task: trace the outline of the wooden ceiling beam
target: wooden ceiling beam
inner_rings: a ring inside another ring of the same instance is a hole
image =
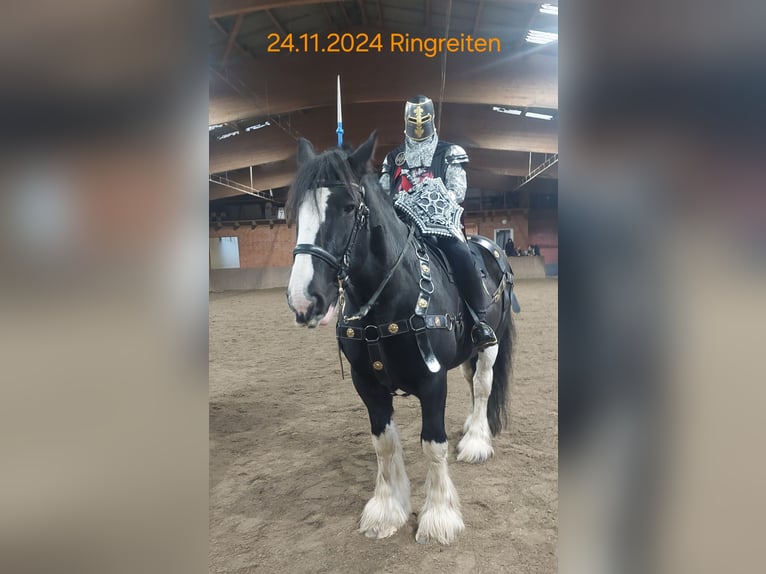
[[[315,4],[329,2],[335,2],[338,0],[230,0],[209,0],[209,18],[218,18],[267,10]]]
[[[328,25],[330,28],[337,29],[337,26],[333,20],[331,16],[328,8],[326,4],[327,3],[322,3],[321,6],[325,15]]]
[[[335,78],[338,73],[355,81],[344,84],[343,102],[404,102],[415,85],[418,92],[436,97],[440,88],[440,58],[424,59],[418,66],[401,66],[400,55],[382,52],[361,54],[303,54],[271,55],[232,69],[232,73],[247,86],[265,86],[264,78],[268,79],[268,95],[264,87],[253,97],[241,97],[223,94],[211,95],[209,107],[209,123],[221,123],[234,119],[247,119],[260,116],[283,114],[301,109],[333,105],[335,101]],[[450,53],[450,78],[445,103],[466,103],[505,106],[558,108],[558,72],[556,59],[538,55],[516,60],[502,54],[484,54],[478,60],[475,54]],[[286,68],[290,69],[290,74],[283,73]],[[391,83],[392,76],[399,80]],[[269,110],[264,106],[268,100]]]
[[[482,15],[484,0],[479,0],[477,7],[474,21],[473,32],[473,36],[478,36],[478,30],[480,25],[481,15]]]
[[[337,2],[343,14],[346,21],[348,27],[350,27],[353,25],[349,15],[342,0],[340,0]]]
[[[222,57],[221,66],[225,66],[227,60],[233,48],[236,43],[236,39],[240,29],[242,22],[244,18],[244,14],[238,15],[232,30],[229,35],[224,53]]]
[[[235,40],[233,46],[237,48],[240,52],[251,59],[255,59],[252,53],[247,50],[242,46]],[[230,32],[225,29],[218,21],[213,19],[211,21],[215,26],[222,34],[228,38],[230,36]]]
[[[209,18],[219,18],[262,11],[269,9],[276,9],[332,2],[336,2],[339,0],[209,0]],[[521,4],[540,4],[540,0],[510,0],[514,3]],[[427,9],[430,2],[426,0]]]
[[[558,153],[557,129],[555,123],[498,114],[480,106],[456,106],[447,104],[443,111],[451,119],[440,137],[467,147],[501,151],[519,151],[541,153]],[[209,173],[218,173],[285,159],[295,154],[296,141],[275,126],[210,143],[210,156]],[[353,104],[344,107],[344,123],[346,141],[357,143],[363,141],[373,129],[378,129],[378,141],[380,146],[401,144],[402,140],[401,103],[391,104]],[[336,136],[335,131],[329,128],[334,123],[335,111],[334,106],[317,110],[307,111],[305,115],[292,118],[291,127],[294,132],[312,141],[317,149],[325,149],[334,145]]]
[[[515,179],[527,175],[527,154],[520,152],[507,152],[502,154],[501,164],[490,168],[477,166],[477,158],[482,157],[484,151],[468,147],[467,152],[471,161],[466,166],[468,184],[470,188],[497,189],[504,189],[511,190],[517,183]],[[252,188],[261,191],[281,189],[289,186],[294,179],[297,169],[294,155],[287,159],[271,164],[253,167]],[[242,195],[242,191],[211,183],[209,199],[213,200]],[[227,175],[231,180],[248,187],[252,186],[248,169],[244,169],[236,172],[231,172]],[[376,168],[385,154],[392,149],[387,146],[380,149],[380,153],[375,153],[379,158]]]
[[[277,19],[272,12],[272,11],[267,9],[265,11],[271,20],[274,25],[280,33],[281,35],[286,36],[287,32],[283,26]]]

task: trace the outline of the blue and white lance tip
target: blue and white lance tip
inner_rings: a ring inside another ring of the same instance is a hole
[[[338,138],[338,147],[341,148],[343,143],[343,133],[344,133],[342,120],[341,99],[340,76],[339,74],[337,77],[337,127],[336,131]]]

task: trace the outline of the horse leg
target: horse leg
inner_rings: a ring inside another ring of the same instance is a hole
[[[464,528],[458,494],[449,476],[447,464],[448,446],[444,423],[444,414],[447,387],[445,378],[429,386],[435,391],[420,395],[423,422],[421,436],[421,444],[426,457],[428,466],[425,484],[426,498],[419,517],[416,541],[423,544],[433,539],[443,544],[450,544]]]
[[[493,346],[479,352],[473,379],[473,408],[464,425],[464,434],[457,447],[457,460],[462,462],[475,463],[481,463],[493,456],[494,452],[491,442],[491,433],[487,415],[487,405],[493,382],[493,366],[497,357],[498,346]],[[463,370],[464,376],[468,374],[464,363]]]
[[[475,372],[475,368],[476,364],[475,359],[470,359],[461,364],[461,371],[465,379],[468,383],[471,394],[471,407],[473,411],[474,397],[474,392],[473,379]],[[466,419],[463,426],[463,433],[466,433],[471,424],[472,418],[472,411]]]
[[[357,389],[367,407],[371,425],[372,441],[376,452],[378,467],[374,495],[366,504],[360,519],[360,531],[370,538],[379,539],[389,537],[405,524],[411,511],[410,498],[410,487],[404,464],[401,446],[395,424],[392,418],[393,408],[391,395],[387,391],[374,387],[360,389],[359,385]]]

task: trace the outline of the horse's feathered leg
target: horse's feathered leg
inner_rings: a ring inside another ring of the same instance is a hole
[[[476,367],[476,357],[474,357],[461,364],[461,371],[468,384],[471,395],[471,408],[473,412],[474,398],[474,392],[473,379]],[[463,427],[463,433],[465,434],[470,426],[472,419],[472,413],[467,417]]]
[[[473,409],[464,426],[464,435],[458,445],[457,450],[457,460],[462,462],[475,463],[482,463],[489,459],[495,453],[491,444],[491,433],[487,415],[487,404],[492,389],[493,379],[493,368],[498,352],[498,346],[492,346],[478,353],[478,358],[473,376]],[[463,376],[467,375],[465,367]]]
[[[366,504],[360,519],[360,531],[370,538],[385,538],[392,535],[406,523],[411,511],[410,496],[410,487],[404,464],[401,446],[396,426],[392,419],[393,412],[392,397],[376,383],[358,385],[355,375],[355,385],[367,408],[370,418],[373,444],[376,452],[378,468],[374,495]]]
[[[422,543],[434,540],[446,545],[455,540],[464,527],[458,494],[449,476],[447,464],[448,444],[444,424],[444,413],[446,398],[446,378],[425,386],[434,391],[420,396],[423,424],[421,435],[421,443],[428,465],[425,487],[426,495],[425,502],[418,519],[417,542]]]

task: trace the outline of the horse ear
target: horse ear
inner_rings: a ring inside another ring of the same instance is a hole
[[[359,175],[366,173],[368,165],[373,153],[376,144],[377,136],[377,132],[375,129],[365,142],[356,149],[349,157],[349,162],[353,170]]]
[[[313,145],[305,138],[299,138],[298,145],[298,151],[297,156],[298,164],[301,165],[310,160],[314,159],[316,155]]]

